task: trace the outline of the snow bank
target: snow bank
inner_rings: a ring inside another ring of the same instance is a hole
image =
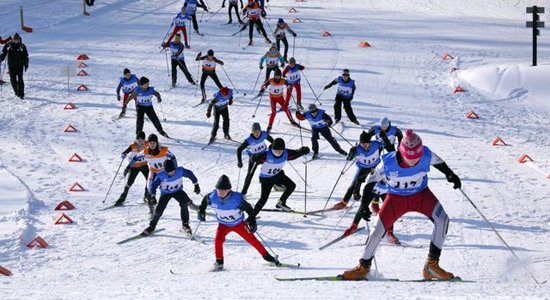
[[[547,79],[550,78],[550,64],[545,64],[535,67],[526,64],[514,63],[500,63],[498,64],[489,64],[463,69],[458,72],[458,77],[475,89],[489,100],[501,102],[503,104],[522,105],[536,111],[545,112],[550,112],[550,102],[547,101],[550,94],[550,86]]]

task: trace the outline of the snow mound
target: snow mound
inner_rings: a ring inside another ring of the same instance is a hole
[[[504,104],[511,103],[515,104],[520,104],[533,110],[550,112],[550,103],[546,101],[550,92],[550,85],[548,85],[548,79],[550,75],[550,64],[546,64],[535,67],[526,64],[512,63],[504,64],[501,63],[497,64],[489,64],[463,69],[457,73],[461,81],[465,82],[482,94],[489,100],[498,101]]]

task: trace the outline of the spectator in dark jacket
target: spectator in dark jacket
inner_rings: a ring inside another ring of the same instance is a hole
[[[0,64],[7,56],[7,61],[11,84],[15,93],[20,99],[24,99],[24,90],[23,71],[27,72],[29,61],[28,54],[26,46],[21,42],[21,37],[16,33],[13,37],[12,41],[5,45],[4,46],[0,55]]]

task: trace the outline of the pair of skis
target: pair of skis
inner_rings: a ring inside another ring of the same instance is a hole
[[[459,282],[462,283],[473,283],[476,281],[468,280],[463,280],[459,277],[455,277],[451,279],[445,280],[447,279],[414,279],[410,280],[408,279],[386,278],[375,278],[369,279],[367,278],[359,280],[346,280],[341,274],[336,276],[330,276],[308,277],[281,278],[276,277],[276,281],[362,281],[385,282],[440,282],[455,283]]]
[[[148,237],[153,236],[158,233],[165,230],[165,228],[160,228],[158,229],[157,229],[149,235],[145,235],[142,233],[133,236],[118,242],[116,244],[120,245],[125,244],[129,242],[137,240]],[[207,243],[200,239],[195,234],[184,232],[186,238],[190,240],[196,241],[203,244]]]

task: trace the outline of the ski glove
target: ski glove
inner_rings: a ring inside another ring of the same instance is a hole
[[[357,201],[361,200],[361,194],[358,192],[354,192],[353,194],[353,198],[356,202]]]
[[[324,85],[324,90],[325,90],[329,89],[329,86],[327,84],[325,87]]]
[[[243,164],[240,160],[237,165],[239,167],[237,168],[242,168],[243,166]]]
[[[122,160],[126,158],[126,154],[125,153],[121,153],[121,158]]]
[[[349,161],[353,160],[354,156],[355,156],[356,148],[355,146],[354,146],[350,148],[348,155],[346,159]]]
[[[302,155],[307,155],[310,151],[310,149],[306,146],[304,146],[300,148],[299,151]]]
[[[131,168],[132,167],[127,166],[129,167],[126,167],[123,173],[124,177],[126,177],[129,172]]]
[[[209,112],[207,112],[206,115],[207,118],[210,118],[211,117],[211,113]]]
[[[459,177],[456,174],[452,173],[446,176],[448,182],[453,183],[453,188],[456,189],[460,189],[461,187],[461,181]]]
[[[259,69],[262,70],[264,68],[263,65],[259,65]]]
[[[361,211],[361,216],[364,220],[368,222],[369,220],[370,222],[371,212],[369,208],[363,208],[362,213]]]
[[[117,94],[117,100],[120,101],[121,101],[121,99],[120,95]]]
[[[201,222],[205,222],[206,220],[206,212],[204,211],[199,211],[197,215],[197,220]]]
[[[257,226],[256,219],[252,217],[248,217],[247,221],[246,222],[250,231],[250,232],[255,233],[257,230]]]
[[[160,98],[158,98],[158,103],[161,103],[162,101],[162,99]]]
[[[293,33],[293,37],[296,37],[298,35],[295,33]]]
[[[199,194],[200,194],[201,190],[199,185],[198,183],[194,185],[194,193]]]

